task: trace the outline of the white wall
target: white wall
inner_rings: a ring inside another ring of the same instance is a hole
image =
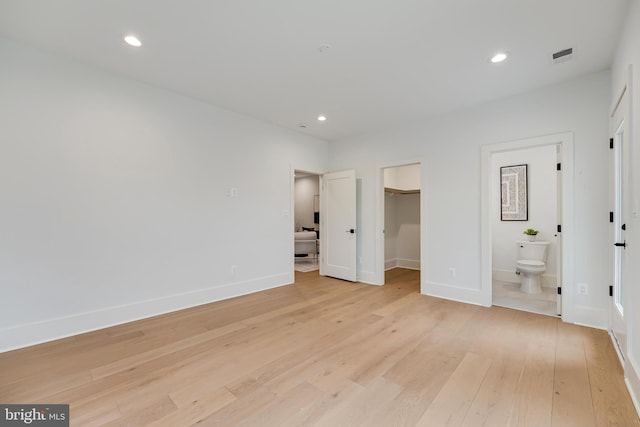
[[[397,266],[402,267],[416,269],[420,269],[420,194],[410,194],[400,195],[396,197],[398,235],[397,244]]]
[[[320,225],[314,223],[314,196],[319,196],[319,176],[315,175],[307,175],[299,178],[295,178],[294,189],[295,211],[295,222],[297,232],[300,227],[316,228]]]
[[[385,269],[397,267],[416,269],[420,269],[420,193],[406,194],[393,194],[385,193]]]
[[[402,190],[420,190],[421,164],[412,164],[408,165],[386,168],[384,170],[384,177],[385,187]]]
[[[385,269],[393,268],[397,266],[398,250],[398,228],[396,196],[385,192],[384,199],[384,216],[385,223],[384,240],[384,251]]]
[[[331,142],[330,151],[330,170],[354,168],[361,185],[358,202],[362,211],[377,212],[380,166],[405,159],[421,159],[423,170],[421,212],[422,238],[421,264],[428,267],[421,270],[422,293],[481,304],[480,201],[480,146],[569,131],[574,133],[574,159],[564,159],[575,163],[575,191],[573,200],[575,208],[575,281],[589,284],[592,291],[588,296],[575,296],[574,300],[581,318],[598,327],[606,327],[609,277],[603,263],[609,255],[606,215],[608,201],[607,174],[608,109],[610,94],[610,74],[605,71],[586,76],[567,83],[544,88],[477,107],[432,118],[421,123],[407,124],[403,128]],[[377,262],[376,251],[381,238],[381,228],[374,215],[361,217],[358,251],[363,261],[359,267],[358,278],[379,278],[384,263]],[[575,293],[575,283],[565,284],[565,292]],[[450,273],[450,266],[458,271],[454,278]]]
[[[309,170],[325,170],[327,143],[65,59],[0,39],[0,196],[0,351],[288,283],[293,281],[293,218],[285,214],[291,209],[291,165]],[[238,197],[228,197],[230,188],[238,188]]]
[[[493,278],[497,279],[517,282],[519,277],[515,275],[515,267],[517,259],[516,241],[524,240],[523,230],[531,227],[540,231],[536,239],[540,241],[549,241],[546,265],[546,271],[543,278],[543,285],[555,287],[556,283],[557,259],[557,239],[556,235],[557,223],[557,161],[556,146],[551,145],[539,147],[496,153],[492,156],[492,188],[493,192],[492,203],[493,220],[492,225],[492,244]],[[500,167],[527,164],[528,182],[528,221],[501,221],[500,208],[501,201],[500,188]]]
[[[628,94],[631,105],[631,116],[627,128],[632,146],[632,205],[640,206],[640,24],[640,0],[631,0],[622,35],[612,68],[612,91],[610,101],[611,112],[625,84],[630,81],[631,89]],[[628,336],[628,357],[625,363],[625,374],[636,408],[640,413],[640,326],[640,270],[640,265],[636,262],[631,265],[631,278],[625,284],[628,298],[625,310],[627,314]],[[629,259],[640,260],[640,252],[638,244],[640,243],[640,214],[636,209],[636,214],[629,215],[632,221],[627,233]],[[633,66],[631,76],[629,74],[629,66]]]

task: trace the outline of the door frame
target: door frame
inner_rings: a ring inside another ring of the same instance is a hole
[[[610,198],[611,208],[614,213],[614,220],[611,224],[610,233],[611,243],[618,242],[616,228],[620,226],[620,222],[633,226],[631,222],[633,217],[632,208],[633,194],[632,190],[633,182],[633,154],[630,128],[631,114],[629,78],[622,87],[611,110],[610,119],[610,135],[613,141],[610,178],[612,179],[609,188],[612,193]],[[631,304],[630,293],[633,276],[629,262],[633,255],[626,252],[630,249],[625,248],[620,249],[616,248],[611,261],[610,271],[613,290],[610,303],[608,331],[623,368],[627,372],[626,362],[629,358],[629,334],[631,326],[631,320],[629,316],[629,308]],[[619,319],[615,319],[618,311],[616,300],[618,289],[616,278],[619,272],[623,286],[626,282],[626,292],[623,291],[621,305],[627,310],[621,314]],[[617,136],[621,124],[616,119],[620,113],[624,119],[623,123],[624,145],[620,146]],[[616,324],[624,327],[624,337],[615,334]],[[625,230],[623,240],[628,241],[631,234]],[[617,204],[617,197],[621,197],[623,201],[619,207]],[[618,256],[621,263],[621,271],[617,270]],[[620,166],[622,175],[618,176]],[[620,178],[619,189],[617,182]],[[626,262],[621,258],[627,258]],[[624,338],[624,342],[619,341]]]
[[[562,293],[563,321],[575,321],[574,298],[574,255],[572,250],[574,242],[574,137],[573,132],[566,132],[556,134],[486,145],[481,147],[481,234],[480,238],[481,252],[481,286],[480,293],[482,305],[488,306],[492,305],[492,200],[492,187],[494,183],[492,179],[492,155],[496,153],[550,145],[559,145],[561,154],[563,175],[562,180],[562,202],[561,211],[563,216],[562,227],[562,260],[561,273],[563,278]]]
[[[425,259],[426,225],[426,205],[425,184],[426,178],[425,167],[426,163],[423,157],[400,160],[379,164],[376,169],[376,185],[375,200],[377,212],[375,226],[375,277],[369,283],[377,285],[385,285],[385,262],[384,258],[385,252],[384,248],[385,242],[384,228],[385,224],[385,217],[384,212],[385,208],[384,185],[384,169],[402,166],[417,164],[421,165],[420,172],[420,184],[421,188],[420,201],[420,262],[421,266],[426,265]],[[421,294],[426,294],[423,285],[426,281],[424,277],[425,268],[421,268],[420,276],[421,290]]]

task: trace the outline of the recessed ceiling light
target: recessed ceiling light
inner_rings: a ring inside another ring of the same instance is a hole
[[[318,116],[317,120],[320,121],[326,121],[327,118],[325,117],[327,116],[321,115],[319,116]]]
[[[135,47],[139,47],[143,44],[142,43],[136,36],[132,35],[128,35],[124,37],[124,41],[131,46]]]
[[[491,57],[490,61],[493,63],[498,63],[502,62],[507,59],[508,55],[509,55],[508,52],[500,52]]]

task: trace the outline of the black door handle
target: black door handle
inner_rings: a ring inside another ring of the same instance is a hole
[[[621,247],[626,247],[626,241],[622,242],[624,243],[614,243],[614,246]]]
[[[355,229],[352,228],[352,229],[347,230],[346,232],[353,234],[355,234]]]

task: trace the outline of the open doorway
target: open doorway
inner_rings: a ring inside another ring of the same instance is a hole
[[[499,306],[553,316],[560,315],[558,288],[561,282],[561,235],[560,231],[562,190],[561,185],[561,147],[558,143],[523,148],[495,153],[491,156],[492,192],[492,225],[491,229],[492,255],[492,303]]]
[[[384,280],[385,284],[405,283],[414,285],[416,293],[420,291],[419,281],[421,265],[421,234],[420,230],[421,182],[421,165],[417,163],[383,168],[384,192],[384,254],[383,258],[385,275]]]
[[[294,270],[301,272],[309,272],[319,270],[320,232],[320,175],[302,171],[294,170],[294,185],[293,189],[294,199]]]
[[[559,228],[557,237],[561,238],[557,253],[561,260],[557,266],[557,278],[561,286],[558,301],[561,305],[563,319],[569,322],[575,322],[580,319],[576,314],[573,294],[575,290],[574,281],[574,256],[573,252],[574,238],[574,208],[573,204],[574,190],[574,165],[573,132],[561,133],[519,140],[486,145],[481,148],[481,273],[482,277],[480,293],[482,305],[489,306],[493,304],[492,287],[493,271],[492,234],[493,224],[495,220],[496,186],[500,187],[501,183],[494,178],[496,172],[492,160],[493,156],[499,153],[536,147],[551,146],[557,147],[559,155],[562,159],[557,185],[560,190],[557,205],[561,219],[558,223]],[[522,236],[520,231],[517,236],[513,241]]]

